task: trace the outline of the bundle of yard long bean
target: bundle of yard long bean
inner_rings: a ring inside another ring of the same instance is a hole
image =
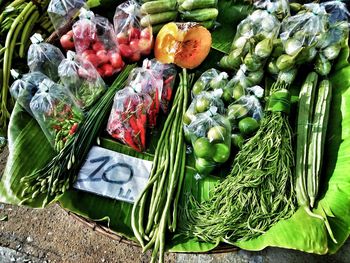
[[[182,127],[182,117],[186,110],[188,97],[188,84],[189,80],[185,68],[180,78],[180,83],[176,93],[171,111],[166,121],[159,140],[157,146],[149,181],[146,187],[138,199],[134,204],[132,212],[132,227],[135,235],[145,251],[153,247],[152,262],[155,261],[159,251],[159,261],[164,262],[165,238],[167,226],[170,231],[175,231],[177,222],[177,207],[185,172],[185,165],[186,149]]]
[[[8,100],[8,93],[10,78],[10,69],[14,67],[23,67],[26,63],[25,58],[27,50],[29,46],[29,39],[33,32],[40,32],[47,36],[54,30],[45,11],[49,3],[49,0],[33,1],[17,0],[12,2],[8,2],[1,12],[0,17],[0,61],[3,62],[1,76],[1,95],[0,118],[0,128],[6,131],[7,124],[12,106],[12,102]]]
[[[22,203],[33,201],[39,195],[46,196],[43,203],[44,206],[55,197],[65,192],[74,182],[83,162],[89,151],[92,145],[95,141],[100,131],[101,125],[105,120],[109,113],[113,103],[113,99],[116,91],[124,87],[125,82],[135,65],[128,65],[118,76],[111,86],[97,103],[92,107],[84,121],[79,128],[74,138],[68,142],[64,148],[43,168],[34,172],[30,175],[22,178],[20,183],[24,183],[24,189],[22,193],[23,198]]]
[[[245,143],[242,149],[235,158],[231,172],[214,190],[211,197],[207,202],[199,203],[190,194],[187,205],[184,209],[184,221],[181,225],[185,234],[192,237],[194,236],[209,242],[215,242],[224,240],[229,243],[254,238],[268,230],[271,226],[281,220],[289,217],[294,213],[296,202],[292,169],[294,165],[294,160],[291,142],[292,138],[292,131],[288,119],[290,103],[289,85],[282,81],[278,81],[271,88],[271,94],[266,112],[259,129],[255,136]]]

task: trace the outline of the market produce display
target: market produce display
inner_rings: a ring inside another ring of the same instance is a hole
[[[0,201],[30,207],[41,208],[58,201],[62,207],[91,221],[96,220],[118,234],[135,242],[145,251],[152,250],[151,262],[164,262],[164,252],[206,252],[219,247],[224,243],[248,250],[261,250],[270,245],[320,254],[335,253],[350,235],[350,180],[347,175],[349,167],[349,80],[350,76],[349,51],[349,13],[344,3],[339,1],[316,3],[289,2],[284,0],[262,0],[255,3],[219,0],[137,1],[102,1],[55,0],[36,3],[18,0],[5,5],[0,16],[0,35],[7,35],[6,42],[0,52],[4,57],[1,115],[5,117],[12,107],[5,92],[9,91],[15,102],[8,130],[9,158],[0,182]],[[49,35],[26,24],[30,17],[40,22],[42,13],[57,30],[48,44],[44,39]],[[24,45],[14,46],[23,30]],[[23,26],[15,16],[25,20]],[[11,64],[12,59],[23,58]]]

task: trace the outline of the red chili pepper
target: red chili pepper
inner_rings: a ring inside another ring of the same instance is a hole
[[[137,151],[141,152],[141,149],[134,143],[131,132],[126,130],[124,135],[123,139],[126,144],[131,147]]]
[[[146,131],[147,115],[144,113],[142,113],[138,116],[137,123],[140,132],[139,136],[141,140],[142,148],[145,149],[146,147]]]
[[[139,128],[137,124],[137,121],[135,115],[132,115],[129,119],[129,123],[131,127],[135,134],[137,134],[139,132]]]
[[[75,134],[78,128],[78,123],[74,123],[69,132],[69,135],[71,135]]]
[[[167,94],[166,99],[168,101],[170,101],[172,97],[172,89],[169,85],[166,89],[167,93],[166,96]]]
[[[170,76],[164,80],[164,84],[168,84],[174,79],[174,75],[172,75]]]

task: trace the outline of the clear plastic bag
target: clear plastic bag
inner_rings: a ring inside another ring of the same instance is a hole
[[[225,114],[225,106],[222,100],[220,99],[222,95],[223,92],[220,88],[219,90],[209,91],[203,91],[195,97],[194,98],[186,111],[186,112],[183,117],[183,122],[185,125],[189,125],[197,118],[198,114],[200,114],[209,110],[214,111],[220,114]]]
[[[106,89],[106,85],[93,65],[87,60],[79,56],[77,56],[75,52],[68,51],[67,55],[67,59],[64,59],[59,66],[58,71],[61,81],[67,89],[68,88],[75,98],[79,106],[85,109],[90,107],[103,93]]]
[[[280,23],[276,17],[265,10],[256,10],[238,25],[236,34],[231,46],[231,50],[229,55],[222,57],[220,61],[220,66],[225,69],[238,70],[243,63],[247,64],[250,71],[254,71],[258,69],[262,69],[266,60],[271,54],[273,50],[273,41],[277,38],[280,28]]]
[[[307,8],[307,11],[300,12],[296,15],[285,18],[282,22],[282,28],[281,32],[280,37],[284,46],[286,53],[291,56],[297,55],[303,47],[311,46],[318,42],[319,38],[326,30],[327,22],[327,18],[325,8],[317,4],[312,3],[312,4],[303,5]]]
[[[71,93],[63,86],[55,83],[51,80],[45,78],[40,84],[37,92],[32,99],[30,103],[30,108],[35,118],[49,141],[56,151],[62,150],[68,141],[72,139],[84,117],[83,113],[79,107],[75,102]]]
[[[108,122],[107,127],[107,132],[114,138],[119,140],[137,151],[141,152],[146,149],[146,139],[147,115],[152,103],[152,99],[147,93],[136,93],[132,87],[127,87],[117,92],[114,98],[114,102]]]
[[[221,115],[211,111],[208,111],[197,115],[197,117],[186,129],[187,136],[191,139],[194,154],[196,159],[195,168],[200,176],[204,176],[210,174],[214,169],[216,167],[224,163],[229,159],[231,151],[231,126],[229,121]]]
[[[260,102],[258,98],[254,95],[249,95],[249,94],[241,97],[233,103],[228,106],[227,114],[227,118],[232,122],[239,120],[245,117],[250,116],[256,120],[259,121],[262,119],[263,115],[263,110]]]
[[[331,15],[329,17],[329,22],[331,25],[344,21],[348,22],[350,15],[345,2],[339,1],[328,1],[326,2],[320,4],[320,5],[325,8],[326,12]]]
[[[266,9],[269,13],[273,14],[281,20],[285,17],[289,16],[290,14],[289,0],[259,0],[253,3],[258,8],[262,9]]]
[[[114,26],[116,35],[122,57],[131,62],[136,62],[140,60],[142,55],[149,55],[152,49],[153,45],[153,36],[151,24],[146,27],[142,27],[140,22],[142,17],[141,10],[141,6],[137,2],[133,0],[128,1],[123,3],[117,7],[116,12],[114,16]]]
[[[152,103],[147,113],[148,115],[148,126],[152,128],[156,126],[157,117],[160,111],[160,104],[162,93],[163,84],[163,80],[154,70],[150,69],[140,68],[135,68],[130,74],[127,82],[129,86],[133,88],[137,93],[145,93],[149,95],[152,99]]]
[[[37,91],[40,84],[43,80],[48,79],[47,76],[39,72],[35,72],[29,73],[22,75],[11,69],[11,74],[16,80],[12,84],[10,88],[11,95],[29,114],[33,116],[33,114],[30,108],[30,102],[33,97]]]
[[[162,95],[161,98],[160,105],[164,113],[168,113],[168,107],[172,97],[173,91],[174,86],[177,72],[176,68],[174,64],[164,64],[154,59],[150,60],[146,59],[143,62],[143,68],[150,69],[156,74],[156,78],[160,79],[160,77],[163,81]]]
[[[80,8],[82,8],[85,4],[85,0],[51,0],[48,7],[47,11],[51,21],[56,31],[63,27],[78,13]]]
[[[41,35],[36,33],[31,38],[31,44],[28,51],[27,62],[30,72],[40,72],[44,74],[54,81],[59,81],[58,71],[58,67],[61,61],[65,58],[60,49],[48,43],[42,42],[44,41]]]
[[[228,81],[228,74],[225,72],[221,72],[213,68],[211,68],[204,72],[194,84],[192,88],[192,97],[194,97],[201,93],[203,91],[221,89],[223,89],[226,85]]]
[[[121,56],[117,45],[116,36],[114,32],[112,24],[108,20],[108,19],[97,15],[95,16],[93,12],[85,10],[83,7],[80,12],[79,20],[73,25],[73,37],[77,54],[90,61],[102,77],[110,77],[124,67],[124,63]]]

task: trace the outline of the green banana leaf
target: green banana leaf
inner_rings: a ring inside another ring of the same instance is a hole
[[[315,212],[327,216],[338,244],[335,244],[329,237],[323,223],[318,219],[309,217],[303,209],[299,209],[291,218],[281,221],[264,234],[253,240],[234,244],[242,249],[253,250],[261,250],[268,246],[272,246],[295,249],[318,254],[335,253],[350,235],[350,178],[348,174],[350,166],[350,66],[348,62],[349,48],[343,50],[335,66],[331,79],[333,86],[333,97],[325,152],[322,188],[320,199]],[[5,170],[0,182],[0,201],[15,204],[20,204],[23,187],[20,183],[21,178],[44,166],[46,162],[55,155],[37,123],[17,104],[12,114],[8,132],[9,144],[9,157]],[[130,220],[131,208],[130,204],[75,190],[69,190],[57,200],[63,208],[85,217],[98,221],[127,238],[135,240],[131,228]],[[228,52],[236,24],[248,13],[250,7],[242,4],[234,4],[230,1],[219,1],[220,12],[219,21],[222,27],[213,33],[213,50],[201,70],[216,63],[224,53]],[[210,198],[210,191],[220,180],[216,177],[208,177],[201,181],[194,180],[194,169],[187,166],[184,187],[184,191],[191,191],[198,200],[206,200]],[[167,247],[170,252],[205,252],[211,250],[220,244],[201,243],[194,239],[188,240],[176,233],[168,236]],[[149,160],[153,159],[152,151],[145,154],[138,153],[126,146],[115,142],[109,138],[101,138],[101,146],[116,151],[131,155],[138,158]],[[28,206],[35,207],[42,207],[42,198],[37,198]],[[185,201],[186,196],[182,195],[181,203]],[[150,144],[154,145],[154,138]]]

